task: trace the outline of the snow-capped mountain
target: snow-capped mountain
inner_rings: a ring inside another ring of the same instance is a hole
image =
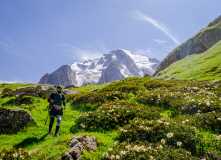
[[[155,59],[151,59],[129,51],[123,49],[119,49],[106,54],[105,54],[100,58],[92,60],[88,60],[84,62],[80,63],[81,62],[76,62],[71,65],[71,69],[76,73],[77,86],[80,86],[86,84],[102,84],[106,82],[110,82],[124,78],[129,77],[143,77],[146,73],[150,75],[154,75],[153,74],[157,68],[160,63],[161,62]]]

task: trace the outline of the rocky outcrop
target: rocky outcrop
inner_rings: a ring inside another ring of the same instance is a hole
[[[9,93],[14,93],[14,91],[12,89],[6,88],[2,91],[2,94]]]
[[[71,90],[65,89],[61,92],[65,95],[65,96],[70,94],[74,94],[81,93],[81,92]]]
[[[62,159],[69,160],[80,160],[82,159],[83,151],[86,150],[90,152],[93,151],[95,151],[97,146],[97,142],[95,137],[90,137],[86,135],[81,135],[83,136],[76,136],[72,137],[72,138],[69,144],[70,148],[70,150],[66,152],[64,158]]]
[[[27,87],[23,87],[17,88],[15,92],[14,91],[14,96],[16,96],[18,98],[22,98],[24,96],[37,96],[37,93],[36,86],[29,86]]]
[[[18,109],[14,109],[0,108],[0,133],[6,134],[10,134],[15,133],[20,130],[26,126],[30,124],[36,124],[36,123],[32,117],[31,114],[24,110]]]
[[[71,69],[71,67],[67,65],[64,65],[62,66],[58,69],[52,73],[50,74],[48,74],[48,73],[41,78],[39,82],[41,84],[59,85],[67,86],[70,85],[75,85],[77,83],[76,78],[75,72]]]
[[[22,98],[24,96],[31,96],[40,97],[46,99],[48,99],[50,97],[51,93],[56,92],[56,86],[45,84],[44,85],[40,85],[32,86],[17,88],[14,94],[17,98]],[[81,92],[71,91],[73,90],[64,89],[63,92],[64,95],[80,93]]]
[[[194,36],[176,48],[166,57],[158,67],[155,73],[154,72],[154,76],[156,76],[160,73],[159,72],[163,70],[169,66],[173,63],[184,58],[188,55],[195,54],[203,53],[204,52],[221,40],[221,16],[219,16],[219,17],[209,24],[207,27],[203,29]]]

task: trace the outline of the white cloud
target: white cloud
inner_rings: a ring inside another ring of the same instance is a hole
[[[151,40],[159,44],[163,44],[167,42],[167,41],[155,39],[153,39]]]
[[[0,84],[5,83],[23,83],[20,81],[10,81],[0,80]]]
[[[57,45],[65,49],[67,53],[65,54],[68,56],[72,58],[76,61],[82,62],[83,61],[91,59],[95,59],[100,57],[104,54],[108,53],[108,51],[105,46],[104,46],[102,42],[100,42],[93,45],[86,45],[83,47],[78,47],[74,45],[68,44],[61,44]]]
[[[146,15],[138,11],[134,11],[132,12],[131,13],[131,17],[137,20],[142,21],[148,22],[155,26],[157,28],[164,32],[166,35],[178,45],[180,44],[178,40],[172,35],[171,34],[170,32],[169,34],[169,29],[163,24],[154,19],[153,18]]]

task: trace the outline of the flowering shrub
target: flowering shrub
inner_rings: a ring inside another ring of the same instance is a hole
[[[114,147],[107,150],[109,151],[103,154],[103,160],[114,159],[138,159],[159,160],[164,159],[162,160],[180,159],[185,160],[194,159],[196,160],[200,158],[198,158],[190,154],[192,153],[180,148],[178,149],[167,145],[159,144],[154,144],[142,143],[138,144],[134,143],[130,144],[123,142],[125,143],[118,144],[116,143]]]
[[[213,111],[212,112],[204,113],[199,113],[194,115],[191,119],[191,124],[198,127],[201,127],[208,130],[212,130],[220,134],[221,134],[221,112],[217,112]]]
[[[31,159],[31,156],[32,152],[30,151],[28,151],[22,148],[18,148],[20,149],[10,149],[8,150],[4,149],[0,151],[0,158],[5,159],[19,159],[17,160],[22,159],[20,160],[27,159]]]
[[[203,113],[211,112],[212,111],[221,112],[221,98],[219,98],[221,94],[221,87],[215,84],[199,83],[194,83],[180,82],[172,81],[174,82],[160,81],[149,81],[152,83],[146,83],[145,85],[148,89],[161,86],[160,87],[162,88],[156,88],[150,92],[141,92],[137,94],[137,100],[143,103],[150,104],[148,105],[162,106],[168,108],[172,110],[176,110],[184,114],[194,114],[198,112],[199,111]],[[162,87],[162,86],[166,86],[166,87]]]
[[[129,98],[128,94],[116,91],[114,92],[106,92],[100,93],[94,92],[86,93],[82,93],[70,95],[67,96],[67,101],[71,101],[73,106],[79,104],[85,104],[89,103],[94,104],[98,103],[101,104],[107,101],[113,101],[118,100],[127,99]]]
[[[186,125],[184,124],[186,123],[178,123],[173,121],[169,121],[163,118],[159,119],[161,120],[152,120],[134,119],[134,120],[130,122],[130,124],[120,129],[119,134],[119,139],[117,139],[121,142],[127,141],[128,142],[141,142],[154,143],[161,142],[163,145],[164,143],[178,148],[181,147],[189,151],[194,154],[198,153],[203,151],[203,147],[201,143],[201,140],[202,136],[198,135],[195,129]]]
[[[129,121],[135,119],[133,118],[137,117],[145,119],[156,119],[160,118],[160,113],[162,110],[161,108],[151,107],[146,106],[138,104],[139,103],[128,101],[117,101],[115,102],[104,104],[101,106],[95,111],[82,114],[76,121],[76,125],[74,129],[82,129],[87,131],[91,130],[95,130],[99,129],[104,130],[116,129],[119,126],[124,126],[124,125],[129,123]]]

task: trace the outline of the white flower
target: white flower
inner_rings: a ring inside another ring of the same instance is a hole
[[[28,155],[31,155],[32,151],[27,152],[30,154]]]
[[[182,144],[182,142],[177,142],[177,146],[181,146]]]
[[[169,138],[173,137],[173,133],[168,133],[167,136]]]
[[[189,122],[188,118],[187,120],[186,118],[186,122]]]
[[[104,157],[108,158],[109,156],[109,154],[108,153],[104,153],[103,156]]]
[[[108,149],[109,152],[113,150],[111,147],[110,149]]]
[[[151,155],[150,160],[154,160],[153,155],[152,157]]]
[[[114,144],[117,145],[118,145],[118,141],[115,141]]]
[[[115,155],[112,154],[110,158],[111,159],[115,159]]]
[[[221,121],[221,118],[216,119],[220,121]]]
[[[159,149],[163,149],[162,144],[161,146],[160,144]]]
[[[127,152],[125,151],[121,151],[120,154],[123,155],[127,154]]]
[[[162,144],[165,144],[165,140],[163,138],[161,141]]]
[[[185,121],[182,121],[182,124],[185,124]]]
[[[18,153],[16,151],[13,155],[13,157],[17,157],[18,155]]]
[[[120,156],[118,155],[116,155],[116,159],[120,159]]]

